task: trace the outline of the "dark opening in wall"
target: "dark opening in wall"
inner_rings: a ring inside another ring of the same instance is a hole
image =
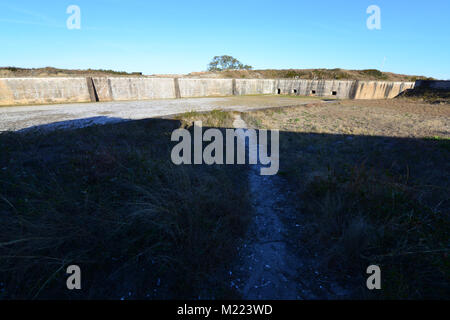
[[[332,95],[335,96],[337,96],[337,91],[332,91]]]
[[[316,94],[316,90],[312,90],[311,93],[311,94],[315,95]]]
[[[297,94],[297,90],[295,88],[293,91],[294,94]]]
[[[278,88],[277,93],[280,94],[281,94],[281,90],[282,89]]]

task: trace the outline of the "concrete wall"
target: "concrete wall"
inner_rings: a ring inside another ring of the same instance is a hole
[[[381,99],[394,98],[406,89],[414,88],[414,82],[390,82],[368,81],[351,81],[329,80],[305,80],[299,79],[297,80],[283,79],[278,80],[256,79],[250,80],[236,80],[237,95],[260,94],[282,94],[327,97],[334,97],[342,99]]]
[[[233,79],[187,79],[179,78],[179,84],[180,94],[181,98],[198,97],[226,96],[230,96],[233,95]]]
[[[0,79],[0,105],[40,104],[74,102],[87,102],[91,101],[87,85],[86,78],[6,78]]]
[[[236,88],[235,95],[245,95],[266,94],[276,94],[277,86],[277,80],[269,79],[236,79]]]
[[[353,81],[345,81],[323,80],[300,80],[279,80],[278,84],[278,88],[281,90],[281,94],[313,95],[323,97],[327,97],[334,96],[338,98],[345,99],[350,98],[353,86],[355,82]]]
[[[418,88],[428,88],[440,90],[450,90],[450,82],[449,80],[445,81],[425,80],[417,80],[415,84],[415,87]]]
[[[390,82],[368,81],[357,81],[356,87],[354,95],[351,95],[350,98],[355,99],[389,99],[394,98],[404,91],[408,89],[414,88],[414,82]]]
[[[143,78],[98,77],[94,78],[13,78],[0,79],[0,105],[35,104],[99,101],[113,101],[136,100],[163,99],[243,95],[272,94],[309,95],[323,97],[334,97],[344,99],[378,99],[393,98],[403,91],[414,87],[414,83],[410,82],[349,81],[327,80],[251,79],[203,79]]]
[[[118,78],[94,78],[94,84],[100,101],[114,101],[137,100],[166,99],[171,98],[175,98],[175,91],[174,80],[171,78]]]

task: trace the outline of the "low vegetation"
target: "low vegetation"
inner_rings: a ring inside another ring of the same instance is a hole
[[[146,120],[49,133],[4,133],[0,135],[0,211],[3,220],[0,229],[0,298],[154,298],[239,298],[229,287],[228,273],[237,256],[237,249],[252,217],[246,166],[173,166],[170,161],[170,134],[175,128],[184,127],[192,130],[192,122],[200,120],[208,127],[232,127],[234,112],[213,111],[206,113],[191,112],[177,116],[175,120]],[[249,126],[261,129],[280,129],[280,176],[284,178],[290,202],[296,203],[296,215],[283,217],[289,231],[290,247],[301,257],[317,259],[317,270],[331,279],[337,279],[350,293],[350,298],[404,299],[449,298],[450,162],[449,104],[429,104],[413,98],[377,101],[341,101],[255,111],[240,114]],[[85,286],[80,294],[65,289],[65,267],[75,263],[82,267]],[[367,266],[380,265],[382,272],[382,291],[369,292],[365,286]]]
[[[143,74],[140,72],[128,73],[129,72],[120,71],[97,69],[99,70],[89,69],[84,70],[62,69],[50,67],[40,68],[32,68],[4,67],[0,67],[0,77],[65,77],[76,76],[80,77],[89,76],[140,76]]]
[[[245,167],[174,166],[170,159],[172,131],[182,125],[178,120],[145,120],[66,131],[48,132],[0,133],[0,212],[2,219],[0,230],[0,299],[75,299],[97,299],[232,298],[237,295],[229,289],[227,269],[235,256],[238,244],[246,229],[250,214]],[[74,264],[80,266],[82,271],[82,292],[69,291],[66,287],[66,267]]]
[[[233,112],[227,112],[219,110],[214,110],[210,112],[196,112],[194,111],[185,113],[174,117],[176,119],[182,121],[183,126],[187,127],[191,126],[194,121],[201,121],[203,126],[208,127],[213,127],[232,128],[234,120]]]
[[[444,90],[435,90],[427,88],[416,88],[407,90],[400,95],[399,98],[406,98],[410,100],[417,101],[422,101],[426,103],[437,104],[450,104],[450,91]]]
[[[414,76],[404,75],[386,72],[382,72],[376,69],[360,70],[330,69],[283,69],[279,70],[273,69],[267,69],[265,70],[217,70],[213,73],[193,73],[189,76],[198,77],[238,78],[247,78],[286,79],[298,79],[321,80],[361,80],[394,81],[403,81],[432,80],[432,78],[421,76]]]
[[[433,78],[422,76],[412,76],[379,71],[375,69],[361,70],[329,69],[276,69],[254,70],[251,66],[243,64],[235,58],[228,56],[223,56],[219,57],[215,57],[208,66],[208,72],[194,72],[184,76],[186,77],[205,78],[243,78],[290,79],[329,80],[367,80],[390,81],[409,81],[413,82],[417,80],[433,80]],[[83,70],[76,70],[60,69],[51,67],[30,69],[14,67],[0,67],[0,77],[65,77],[76,76],[80,77],[87,76],[124,76],[129,77],[142,76],[142,72],[129,72],[109,70],[95,70],[91,69]],[[152,75],[155,76],[168,77],[172,75]]]
[[[349,101],[338,104],[316,105],[280,110],[275,109],[243,114],[246,121],[261,128],[280,128],[280,173],[296,192],[298,215],[288,224],[302,227],[291,230],[292,247],[301,255],[307,247],[310,254],[318,256],[321,272],[339,278],[342,284],[352,287],[352,297],[398,299],[449,298],[449,276],[450,190],[450,149],[448,126],[450,115],[448,106],[425,105],[412,101]],[[382,272],[382,291],[369,293],[365,285],[367,267],[371,264],[380,265]],[[424,125],[418,128],[412,124],[420,119]]]

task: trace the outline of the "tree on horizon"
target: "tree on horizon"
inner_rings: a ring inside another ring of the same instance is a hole
[[[221,55],[223,56],[215,56],[209,64],[208,67],[208,71],[217,72],[215,71],[237,70],[251,70],[253,67],[249,65],[245,65],[235,58],[231,56],[225,55]]]

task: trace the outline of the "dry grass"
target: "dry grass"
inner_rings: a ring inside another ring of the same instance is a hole
[[[170,137],[172,131],[181,125],[180,121],[162,120],[147,120],[48,133],[31,132],[26,134],[0,133],[0,214],[2,218],[0,229],[0,299],[99,299],[121,299],[204,298],[232,298],[237,296],[229,288],[226,269],[233,260],[239,240],[244,235],[250,213],[245,172],[245,168],[193,166],[174,166],[170,159],[171,144]],[[73,292],[66,289],[66,267],[73,263],[82,268],[82,292]]]
[[[130,73],[121,71],[107,70],[96,70],[90,69],[84,70],[80,70],[62,69],[50,67],[28,69],[30,68],[4,67],[0,67],[0,77],[74,77],[97,76],[107,76],[111,77],[118,76],[125,76],[129,77],[138,76],[142,75],[139,73]]]
[[[194,72],[188,75],[192,77],[211,78],[235,78],[284,79],[293,79],[328,80],[364,80],[401,81],[414,81],[422,79],[433,79],[422,76],[414,76],[398,74],[387,72],[383,72],[374,69],[362,70],[328,69],[268,69],[264,70],[236,70],[217,72]]]
[[[362,70],[328,69],[283,69],[279,70],[273,69],[265,70],[235,70],[219,72],[193,72],[187,75],[178,74],[174,75],[167,74],[165,75],[151,75],[155,77],[184,77],[207,78],[242,78],[291,79],[295,78],[317,80],[372,80],[395,81],[412,81],[424,79],[433,79],[422,76],[412,76],[379,71],[374,69]],[[134,73],[130,73],[121,71],[107,70],[78,70],[60,69],[51,67],[30,69],[26,68],[10,67],[0,67],[0,77],[60,77],[83,76],[141,76],[140,72]]]
[[[407,90],[400,95],[401,98],[406,98],[411,101],[415,101],[428,103],[435,104],[450,104],[450,91],[446,90],[438,90],[426,88],[415,88]]]
[[[189,127],[196,121],[202,121],[202,125],[206,127],[211,127],[232,128],[234,119],[233,112],[227,112],[219,110],[214,110],[210,112],[196,112],[194,111],[175,116],[174,119],[181,120],[184,127]]]
[[[335,134],[343,134],[398,137],[426,137],[437,136],[450,137],[450,105],[446,104],[440,105],[431,105],[427,103],[404,99],[394,100],[347,100],[334,103],[319,103],[280,109],[274,109],[252,112],[248,121],[259,120],[261,126],[267,128],[277,128],[284,131]]]
[[[236,249],[251,217],[245,167],[175,167],[170,162],[170,132],[180,126],[189,127],[194,120],[202,120],[205,126],[232,127],[233,113],[215,111],[211,113],[189,113],[177,117],[182,122],[169,120],[148,120],[44,134],[30,133],[26,134],[6,133],[0,135],[0,212],[2,216],[0,231],[0,298],[119,298],[131,292],[130,298],[224,298],[237,297],[228,288],[226,271],[236,255]],[[407,99],[375,101],[348,101],[251,112],[241,115],[254,128],[280,128],[280,174],[293,189],[298,211],[291,222],[302,227],[291,230],[289,235],[300,255],[306,248],[320,260],[323,273],[337,276],[344,284],[353,286],[356,298],[391,298],[398,299],[449,298],[450,173],[449,106],[427,104]],[[78,263],[84,271],[84,290],[77,295],[65,289],[65,266]],[[369,294],[365,287],[366,267],[376,263],[382,267],[383,291]]]
[[[343,101],[338,104],[316,105],[279,110],[268,110],[244,114],[244,118],[255,126],[267,128],[280,128],[280,172],[297,192],[298,214],[292,224],[302,225],[302,233],[292,229],[291,237],[297,244],[299,254],[307,248],[321,260],[322,272],[335,275],[346,285],[353,283],[354,297],[400,299],[449,298],[450,209],[450,131],[450,105],[435,105],[400,99],[384,101]],[[366,268],[373,263],[381,266],[383,279],[381,292],[371,293],[365,288]]]

